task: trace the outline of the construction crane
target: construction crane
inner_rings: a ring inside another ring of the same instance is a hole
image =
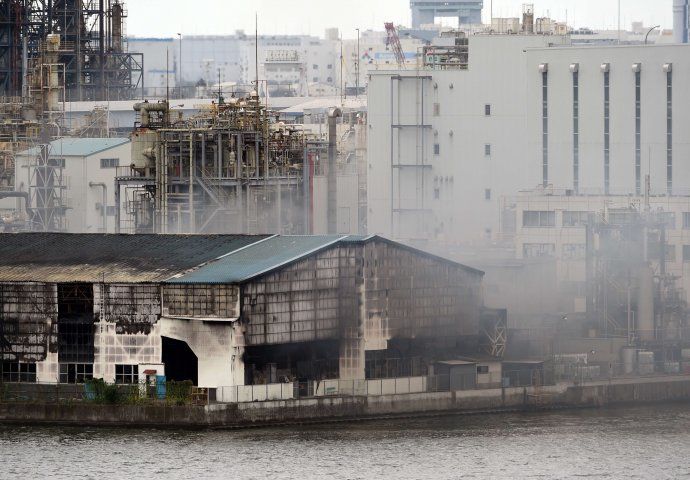
[[[395,26],[392,22],[386,22],[384,24],[387,34],[387,40],[388,44],[392,49],[396,60],[400,68],[405,68],[405,56],[403,52],[398,33]]]

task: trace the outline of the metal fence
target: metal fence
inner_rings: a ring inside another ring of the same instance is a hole
[[[545,385],[554,375],[546,375],[543,370],[514,370],[501,373],[495,372],[481,375],[463,374],[448,374],[425,376],[373,379],[365,380],[327,380],[251,385],[223,386],[216,389],[216,402],[233,403],[288,400],[295,399],[334,396],[373,396],[435,392],[444,392],[464,390],[476,390],[506,387],[519,387]]]

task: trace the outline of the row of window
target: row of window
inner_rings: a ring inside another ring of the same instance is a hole
[[[36,369],[36,363],[22,363],[15,361],[2,361],[0,364],[0,377],[3,382],[16,382],[35,383],[37,380]],[[87,380],[93,378],[93,364],[85,363],[59,363],[59,383],[83,383]],[[117,384],[133,384],[138,383],[138,365],[116,365],[115,380]]]
[[[115,168],[119,167],[119,158],[100,158],[100,168],[104,169]],[[58,168],[65,168],[66,162],[65,158],[48,158],[48,165]]]
[[[543,211],[523,210],[522,227],[556,227],[556,220],[555,211]],[[590,213],[586,211],[564,211],[562,214],[562,227],[583,227],[587,225]],[[620,225],[632,223],[637,217],[637,212],[609,212],[608,223]],[[676,212],[662,212],[654,214],[655,219],[657,223],[662,224],[667,228],[672,229],[676,228]],[[690,212],[682,212],[682,229],[690,229]]]
[[[525,243],[523,246],[523,258],[550,257],[555,256],[555,244],[551,243]],[[586,256],[586,248],[585,244],[562,244],[562,254],[561,258],[564,260],[583,260]],[[665,260],[669,262],[676,262],[676,245],[666,245],[665,250]],[[682,245],[682,262],[690,262],[690,245]]]

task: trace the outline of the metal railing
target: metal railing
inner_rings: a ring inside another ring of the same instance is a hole
[[[253,385],[222,386],[217,388],[216,401],[222,403],[236,403],[287,400],[333,396],[375,396],[468,390],[477,390],[507,387],[521,387],[542,385],[552,383],[553,374],[542,370],[514,370],[502,372],[493,372],[485,374],[444,374],[438,375],[357,380],[342,380],[336,379],[328,380],[300,381],[284,383]]]

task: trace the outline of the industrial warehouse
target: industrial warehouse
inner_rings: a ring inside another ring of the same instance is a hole
[[[5,235],[0,250],[0,337],[3,349],[3,378],[14,381],[74,383],[98,376],[108,382],[135,383],[165,376],[168,380],[192,380],[194,384],[223,392],[223,387],[275,383],[427,376],[434,368],[443,369],[457,361],[469,368],[473,379],[467,386],[474,386],[476,365],[466,358],[504,350],[486,334],[505,327],[505,312],[483,310],[481,286],[483,272],[374,236],[123,235],[22,233]]]

